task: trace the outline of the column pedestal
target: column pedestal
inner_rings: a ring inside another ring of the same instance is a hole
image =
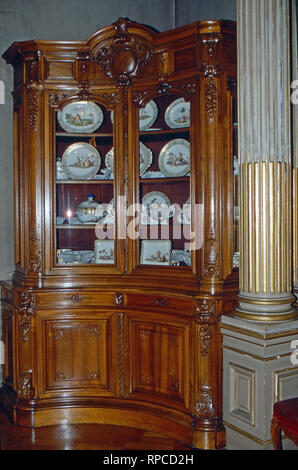
[[[298,320],[278,322],[258,322],[246,320],[233,316],[223,315],[221,321],[221,330],[223,337],[223,381],[224,389],[223,416],[227,437],[227,450],[266,450],[273,449],[270,430],[274,401],[297,397],[298,385],[298,364],[293,364],[291,342],[298,339]],[[284,449],[298,449],[288,438],[284,443]]]

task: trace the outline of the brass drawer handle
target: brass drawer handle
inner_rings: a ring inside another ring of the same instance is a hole
[[[83,296],[78,294],[74,294],[71,298],[71,301],[77,303],[81,302],[87,298]]]
[[[124,297],[123,293],[117,293],[119,292],[115,293],[115,301],[116,305],[121,306],[119,305],[123,305]]]
[[[154,302],[157,306],[161,307],[165,307],[170,303],[164,299],[165,298],[159,297],[155,299]]]

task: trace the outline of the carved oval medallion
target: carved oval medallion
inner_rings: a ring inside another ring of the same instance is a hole
[[[112,65],[113,72],[115,75],[119,75],[124,74],[130,75],[134,74],[138,64],[138,58],[136,54],[133,50],[127,49],[126,50],[117,52],[114,56],[113,58]]]

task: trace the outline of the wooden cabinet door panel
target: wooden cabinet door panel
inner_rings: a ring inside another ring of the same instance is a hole
[[[44,340],[43,349],[43,391],[48,392],[58,390],[63,390],[81,394],[93,394],[115,395],[113,371],[112,341],[114,326],[113,314],[92,314],[88,315],[73,315],[67,319],[49,318],[42,318],[42,331]]]
[[[188,408],[189,402],[189,380],[190,358],[189,354],[190,342],[190,326],[179,324],[181,325],[166,324],[161,322],[139,321],[135,319],[129,320],[130,340],[130,387],[131,395],[144,399],[161,401],[165,399],[179,402]]]

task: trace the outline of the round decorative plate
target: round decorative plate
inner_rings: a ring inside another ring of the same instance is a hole
[[[83,142],[79,142],[70,145],[65,151],[62,157],[62,163],[63,169],[66,175],[70,178],[76,180],[84,180],[89,179],[95,176],[100,168],[101,162],[101,157],[99,151],[93,146],[87,143]]]
[[[183,139],[174,139],[166,144],[162,149],[159,156],[159,167],[161,171],[165,176],[174,177],[180,177],[185,175],[189,172],[190,168],[190,144],[187,140]]]
[[[144,130],[149,128],[153,125],[157,118],[158,114],[158,108],[156,103],[153,99],[147,103],[145,107],[139,110],[139,131]]]
[[[94,131],[102,124],[103,120],[103,113],[101,109],[98,105],[93,102],[89,101],[77,101],[64,106],[63,110],[58,112],[58,120],[61,126],[65,131],[73,133],[90,133]]]
[[[157,191],[153,191],[144,195],[142,199],[142,212],[141,217],[142,223],[154,223],[158,221],[162,223],[167,222],[169,218],[174,215],[174,207],[172,207],[169,199],[164,193]]]
[[[140,152],[139,156],[140,176],[141,176],[145,173],[152,163],[152,151],[141,142],[140,142],[139,146]],[[114,150],[113,148],[109,151],[108,151],[105,157],[105,164],[108,169],[113,173],[114,169],[113,165],[114,155]]]
[[[179,98],[170,104],[167,109],[165,113],[165,120],[168,126],[172,128],[179,128],[188,127],[190,124],[190,102],[185,102],[184,98]]]
[[[114,151],[113,147],[106,153],[105,158],[105,165],[113,174],[114,169],[113,165],[114,155]]]

